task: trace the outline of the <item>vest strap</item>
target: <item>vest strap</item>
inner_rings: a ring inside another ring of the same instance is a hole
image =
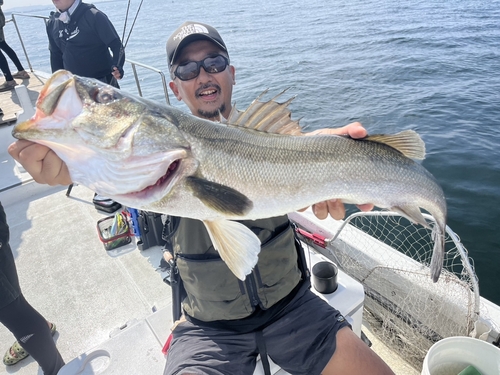
[[[263,332],[260,330],[256,332],[256,342],[257,346],[261,359],[265,375],[271,375],[270,368],[265,341],[263,336]]]

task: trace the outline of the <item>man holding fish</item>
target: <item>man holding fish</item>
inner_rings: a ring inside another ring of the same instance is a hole
[[[187,295],[183,302],[185,320],[178,324],[172,333],[174,337],[168,352],[165,374],[252,374],[255,369],[257,354],[267,354],[283,369],[293,374],[393,374],[390,368],[363,342],[352,331],[342,315],[310,291],[310,283],[301,267],[294,232],[286,215],[265,219],[239,221],[256,234],[262,244],[257,263],[248,275],[236,277],[214,248],[211,236],[202,221],[181,217],[173,234],[174,255]],[[167,56],[172,78],[170,87],[178,100],[183,100],[196,117],[219,121],[221,115],[227,118],[231,111],[232,88],[235,83],[235,68],[230,64],[227,48],[217,30],[208,25],[197,22],[186,22],[171,35],[167,43]],[[68,185],[72,182],[66,165],[53,151],[42,145],[20,140],[10,146],[9,151],[39,183]],[[344,207],[340,200],[331,200],[313,205],[313,212],[320,218],[325,218],[328,214],[337,219],[344,217]],[[342,128],[316,131],[323,134],[347,134],[353,138],[363,138],[367,132],[358,122]],[[371,209],[371,205],[363,205],[362,209]]]

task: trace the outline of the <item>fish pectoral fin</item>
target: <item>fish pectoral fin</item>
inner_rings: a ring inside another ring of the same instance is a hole
[[[190,187],[193,192],[194,196],[201,200],[206,206],[218,212],[228,215],[236,215],[241,216],[248,212],[253,206],[253,202],[243,194],[232,188],[194,176],[190,176],[186,178],[186,184]]]
[[[396,207],[392,207],[389,209],[398,213],[406,218],[411,221],[411,222],[420,224],[426,228],[430,228],[430,226],[425,219],[422,214],[418,206],[394,206]]]
[[[414,130],[407,130],[396,134],[390,135],[379,134],[377,135],[371,135],[363,139],[363,140],[376,142],[385,144],[397,150],[407,157],[413,159],[423,160],[425,157],[425,144],[419,135]]]
[[[252,270],[257,263],[261,247],[261,243],[258,237],[246,226],[238,222],[222,219],[211,221],[203,221],[206,227],[215,249],[219,252],[220,256],[237,278],[243,281]]]

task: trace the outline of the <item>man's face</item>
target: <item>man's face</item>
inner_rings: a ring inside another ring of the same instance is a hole
[[[183,81],[176,77],[169,85],[178,100],[183,100],[189,108],[193,115],[212,120],[219,120],[219,110],[226,119],[231,110],[231,105],[232,87],[235,83],[235,70],[233,66],[229,65],[224,71],[217,73],[207,73],[202,66],[197,77],[187,81]],[[191,61],[200,61],[208,57],[216,54],[227,55],[218,46],[207,40],[199,40],[191,43],[183,48],[173,67],[174,70],[178,65]]]
[[[56,8],[61,11],[65,11],[71,7],[76,0],[52,0],[53,3]]]

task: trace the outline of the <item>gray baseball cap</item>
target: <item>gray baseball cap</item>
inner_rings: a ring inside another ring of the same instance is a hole
[[[205,39],[213,42],[227,53],[227,49],[225,43],[216,29],[209,25],[198,22],[188,21],[181,25],[178,29],[173,32],[167,41],[166,48],[169,69],[171,67],[181,49],[192,41]]]

